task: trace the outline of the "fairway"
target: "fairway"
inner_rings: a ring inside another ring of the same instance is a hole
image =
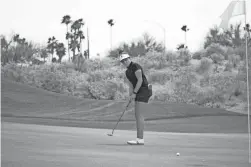
[[[105,166],[114,167],[120,166],[122,167],[135,166],[150,167],[154,166],[196,167],[248,167],[248,151],[247,147],[248,143],[248,136],[245,134],[210,134],[178,133],[145,132],[146,145],[142,146],[131,146],[126,144],[126,141],[135,137],[135,132],[131,131],[117,130],[112,138],[106,135],[111,130],[67,127],[32,125],[28,125],[12,123],[2,123],[2,167],[18,167],[22,166],[29,167],[55,167],[53,166],[67,167],[71,166],[78,167],[88,166],[97,167]],[[175,156],[178,151],[181,156]]]

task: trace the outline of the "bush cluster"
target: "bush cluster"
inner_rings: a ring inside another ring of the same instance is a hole
[[[153,95],[151,100],[164,101],[179,103],[187,103],[201,105],[209,107],[222,107],[230,101],[240,97],[244,103],[246,90],[245,83],[245,63],[235,49],[230,50],[217,45],[212,45],[205,50],[194,53],[192,57],[201,63],[194,68],[192,64],[181,65],[178,61],[189,62],[186,57],[180,57],[179,53],[171,52],[164,53],[150,52],[143,56],[133,58],[133,61],[141,64],[149,81],[153,86]],[[14,63],[5,64],[1,69],[2,77],[8,78],[17,82],[21,82],[27,84],[50,91],[85,98],[99,99],[118,100],[126,99],[128,96],[128,86],[126,82],[125,73],[126,69],[122,67],[118,60],[114,58],[106,58],[101,60],[97,59],[93,60],[89,59],[82,64],[80,71],[75,70],[75,63],[48,64],[25,66],[20,66]],[[215,66],[223,68],[222,72],[217,72],[212,70]],[[230,72],[237,69],[238,73]]]

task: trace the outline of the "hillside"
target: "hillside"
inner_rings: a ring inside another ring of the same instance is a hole
[[[50,92],[37,88],[4,79],[2,79],[1,88],[2,86],[1,111],[2,120],[7,121],[27,123],[44,124],[68,126],[77,126],[95,128],[112,128],[122,112],[125,105],[125,101],[97,100],[83,99]],[[202,108],[194,105],[182,104],[166,104],[159,102],[152,102],[149,105],[149,110],[145,111],[146,122],[146,130],[163,131],[176,131],[185,132],[189,131],[216,132],[228,132],[232,133],[247,132],[247,119],[246,115],[232,112],[221,109]],[[134,114],[131,107],[123,117],[119,127],[121,129],[132,129],[135,127],[134,120]],[[173,125],[176,127],[169,127]]]

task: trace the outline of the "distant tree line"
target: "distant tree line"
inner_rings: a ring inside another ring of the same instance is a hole
[[[65,39],[67,42],[67,48],[63,42],[58,41],[55,36],[49,37],[46,45],[39,45],[32,42],[23,37],[18,34],[13,34],[8,41],[5,35],[1,35],[1,61],[3,65],[9,62],[16,62],[14,63],[29,61],[27,62],[33,61],[32,62],[40,64],[45,62],[48,57],[51,56],[51,60],[48,61],[61,63],[64,56],[66,56],[66,52],[68,52],[68,61],[72,61],[76,64],[83,64],[84,59],[89,59],[89,50],[82,51],[81,46],[85,38],[84,33],[82,29],[85,24],[82,18],[76,20],[72,20],[70,15],[66,15],[61,18],[61,23],[66,25]],[[245,37],[244,32],[246,32],[247,38],[248,47],[251,47],[251,37],[250,39],[251,32],[250,25],[246,23],[245,27],[241,27],[241,23],[234,26],[232,24],[229,29],[222,32],[220,30],[217,26],[210,28],[209,32],[205,38],[204,43],[204,47],[205,49],[212,44],[218,44],[223,46],[227,46],[235,48],[238,47],[244,47],[245,43]],[[119,52],[123,51],[127,52],[134,57],[137,56],[144,56],[148,51],[162,52],[165,50],[165,46],[148,33],[144,33],[142,37],[136,41],[132,41],[128,43],[123,43],[113,49],[111,49],[107,55],[110,57],[117,57]],[[180,44],[176,49],[179,50],[183,48],[188,49],[184,44]],[[109,20],[108,24],[112,27],[114,24],[113,20]],[[43,61],[35,59],[37,57],[42,58]],[[55,53],[59,58],[54,57]],[[70,56],[72,51],[72,57]]]
[[[220,30],[216,25],[215,27],[210,29],[208,34],[205,39],[204,46],[204,48],[206,48],[213,43],[215,43],[219,44],[223,46],[227,46],[234,47],[234,48],[239,47],[245,45],[245,35],[242,35],[243,32],[244,34],[246,30],[247,34],[247,40],[248,46],[251,46],[251,40],[250,35],[251,31],[250,26],[251,25],[247,24],[242,29],[241,24],[242,23],[240,23],[235,26],[231,25],[229,29],[222,32],[220,32]]]

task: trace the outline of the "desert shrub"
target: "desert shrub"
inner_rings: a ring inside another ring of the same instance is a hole
[[[219,64],[224,60],[224,56],[220,54],[214,53],[210,56],[211,58],[215,64]]]
[[[170,79],[166,79],[166,81],[165,82],[161,82],[159,81],[154,83],[153,90],[153,98],[154,100],[163,101],[173,102],[180,103],[178,102],[187,103],[193,103],[194,91],[196,90],[192,89],[193,85],[197,83],[197,79],[191,68],[185,68],[181,69],[175,73],[170,72],[166,72],[170,77]]]
[[[185,66],[186,65],[188,65],[188,63],[191,59],[191,56],[186,56],[184,59]]]
[[[204,89],[206,87],[213,87],[215,91],[211,92],[211,96],[215,97],[214,98],[210,100],[213,102],[218,101],[225,102],[229,97],[229,93],[230,95],[233,89],[233,85],[236,84],[236,77],[234,74],[230,73],[224,73],[220,74],[216,73],[217,74],[212,74],[207,76],[200,80],[200,87]]]
[[[23,74],[22,73],[23,68],[22,66],[18,66],[18,65],[12,62],[8,63],[5,65],[1,67],[1,70],[2,76],[7,78],[13,81],[19,82],[23,82],[24,78]]]
[[[226,63],[224,71],[228,71],[231,72],[233,68],[233,64],[231,62],[227,62],[227,65]]]
[[[226,55],[226,60],[229,60],[229,55],[241,55],[241,57],[242,59],[244,55],[245,57],[245,50],[244,46],[241,50],[243,51],[242,52],[238,51],[240,50],[240,47],[236,48],[231,47],[227,47],[226,53],[227,57]]]
[[[236,74],[228,72],[229,70],[217,74],[209,73],[209,71],[212,66],[212,59],[204,57],[200,60],[196,60],[201,64],[195,67],[191,66],[181,66],[178,61],[183,61],[177,56],[178,52],[170,52],[165,54],[150,52],[144,56],[131,58],[136,62],[143,66],[145,72],[149,82],[153,84],[153,94],[152,99],[160,101],[165,101],[179,103],[187,103],[201,105],[209,107],[222,107],[229,99],[234,100],[239,97],[243,101],[245,101],[246,82],[245,69],[245,62],[239,62],[240,58],[235,54],[229,54],[226,66],[232,66],[233,62],[238,64],[239,74],[235,76]],[[80,71],[76,71],[74,63],[65,62],[60,64],[54,63],[50,65],[45,65],[19,66],[13,63],[1,67],[2,77],[9,77],[16,81],[25,83],[51,91],[86,98],[115,100],[120,99],[126,99],[128,96],[128,86],[125,82],[125,72],[126,68],[121,65],[117,59],[107,58],[100,60],[85,60],[85,70]],[[215,62],[219,63],[222,59],[222,55],[218,53],[214,53],[210,56]],[[201,56],[205,52],[201,50]],[[169,58],[174,57],[172,61]],[[204,75],[197,75],[196,73]]]
[[[245,94],[246,90],[246,83],[242,81],[236,81],[229,90],[229,99],[230,101],[232,96],[233,96],[237,97],[242,95]]]
[[[223,55],[225,59],[227,49],[228,48],[215,43],[214,43],[210,45],[206,48],[205,52],[204,56],[205,54],[205,57],[209,57],[213,54],[215,53],[218,54]]]
[[[102,70],[92,71],[94,72],[89,72],[89,76],[87,80],[89,82],[93,82],[100,81],[108,79],[108,80],[110,79],[117,78],[124,79],[125,77],[125,73],[122,69],[116,68],[112,68],[110,69]]]
[[[201,51],[197,51],[192,54],[192,58],[194,59],[201,60],[202,57],[204,57],[205,51],[203,50],[199,50]]]
[[[109,57],[107,58],[105,58],[101,60],[99,59],[88,59],[83,61],[79,64],[79,71],[85,73],[87,73],[99,70],[103,70],[108,69],[115,66],[119,66],[120,64],[118,59]],[[74,65],[75,70],[77,70],[78,68],[76,66],[76,62]]]
[[[176,52],[168,51],[166,54],[168,60],[171,64],[173,61],[176,61],[178,57],[178,53]]]
[[[176,60],[178,56],[179,56],[177,52],[168,51],[168,52],[165,53],[165,54],[157,52],[147,52],[145,56],[143,57],[147,59],[147,60],[154,61],[155,61],[159,63],[155,68],[156,69],[162,69],[166,67],[167,67],[167,65],[168,61],[172,62],[172,61]]]
[[[86,74],[81,73],[76,71],[72,69],[72,66],[65,66],[64,64],[40,65],[36,65],[25,67],[19,68],[14,64],[10,66],[6,65],[2,70],[6,73],[11,73],[13,68],[15,68],[15,73],[20,79],[14,81],[20,82],[31,85],[32,86],[44,89],[50,91],[54,92],[59,93],[73,94],[75,89],[79,82],[80,83],[86,82],[87,78]],[[6,76],[4,77],[10,78],[10,76]]]
[[[176,102],[176,99],[173,97],[174,93],[173,88],[174,90],[174,86],[172,82],[168,82],[163,85],[157,83],[153,85],[153,94],[152,99],[157,101],[161,101]]]
[[[193,103],[194,93],[195,93],[192,88],[193,85],[190,85],[178,83],[176,81],[176,88],[174,88],[173,93],[174,91],[172,98],[172,99],[176,99],[172,101],[175,101],[173,102],[180,103]]]
[[[147,76],[149,82],[152,83],[157,83],[162,85],[164,84],[171,79],[172,75],[173,74],[167,73],[169,72],[164,70],[162,71],[156,70],[153,70],[149,71],[149,72]]]
[[[238,55],[240,56],[240,60],[245,60],[246,56],[245,58],[246,54],[246,49],[245,45],[241,46],[235,48],[229,47],[227,49],[227,55]],[[249,47],[248,46],[247,50],[248,48],[249,58],[251,54],[251,48]]]
[[[228,61],[232,64],[235,69],[240,62],[241,58],[239,55],[231,54],[232,55],[228,55]]]
[[[57,69],[62,71],[66,73],[70,71],[73,71],[75,67],[74,68],[74,63],[70,62],[62,62],[61,64],[57,64]]]
[[[88,90],[92,98],[97,99],[105,99],[109,100],[122,99],[127,97],[129,95],[125,93],[129,90],[125,88],[127,88],[124,82],[120,80],[116,79],[112,79],[114,80],[108,80],[93,82],[89,83],[89,85]]]
[[[105,79],[111,79],[115,77],[115,74],[107,70],[102,70],[104,71],[97,71],[91,72],[89,73],[88,82],[92,82],[101,81]]]
[[[182,66],[187,66],[190,59],[189,57],[184,57],[183,59],[179,59],[178,62],[179,66],[184,67]]]
[[[170,66],[170,62],[171,63],[177,59],[178,55],[176,52],[172,52],[170,51],[165,54],[156,52],[147,52],[145,56],[143,56],[133,57],[132,60],[137,63],[138,63],[142,66],[145,71],[147,71],[151,69],[157,69],[155,70],[163,69]]]
[[[154,69],[158,70],[161,69],[165,69],[165,68],[170,66],[170,62],[171,63],[177,59],[178,55],[176,52],[172,52],[170,51],[165,54],[156,52],[147,52],[145,56],[142,56],[134,57],[133,60],[141,65],[142,65],[143,69],[147,70]]]
[[[102,69],[101,68],[101,61],[97,60],[87,59],[89,60],[85,61],[85,64],[86,70],[82,72],[89,73],[87,72],[92,72],[98,70]]]
[[[62,90],[65,84],[67,84],[64,79],[63,82],[61,82],[64,78],[62,74],[59,73],[47,72],[47,74],[42,76],[44,77],[41,79],[43,80],[39,80],[42,82],[41,87],[46,90],[58,93],[62,93],[63,92]]]
[[[49,66],[42,66],[39,68],[28,70],[29,72],[28,76],[33,78],[33,82],[30,82],[31,85],[35,85],[44,89],[47,90],[58,93],[62,93],[73,94],[74,91],[77,84],[85,82],[86,78],[87,77],[82,77],[83,75],[79,72],[68,70],[60,65],[51,66],[47,65]]]
[[[236,77],[234,74],[228,73],[220,73],[222,74],[215,73],[217,74],[212,74],[208,75],[199,81],[201,81],[201,86],[215,86],[213,87],[220,89],[218,90],[223,90],[232,84]]]
[[[186,67],[187,68],[181,69],[175,73],[174,74],[170,73],[171,79],[170,81],[167,81],[163,84],[159,83],[155,83],[154,88],[154,95],[153,99],[155,100],[172,102],[179,103],[193,103],[194,92],[193,88],[197,81],[197,79],[195,75],[192,71],[192,69],[190,69]]]
[[[197,105],[199,105],[209,107],[213,107],[215,103],[216,104],[223,103],[224,101],[224,96],[220,93],[212,86],[206,86],[208,87],[199,88],[199,86],[196,90],[196,93],[194,97],[194,100]]]
[[[103,60],[95,59],[95,61],[100,62],[100,68],[101,70],[106,69],[110,69],[108,68],[119,66],[121,65],[118,58],[106,57],[105,58],[101,59]]]
[[[155,58],[150,59],[143,57],[137,57],[133,58],[133,61],[141,65],[144,70],[146,71],[152,69],[162,69],[168,66],[168,62],[166,61],[160,61],[153,59]]]
[[[70,87],[69,85],[71,92],[70,90],[72,96],[73,95],[78,95],[80,97],[89,97],[88,90],[87,92],[88,84],[88,80],[87,82],[88,74],[78,72],[75,72],[71,73],[71,75],[68,75],[66,79],[66,81],[67,79],[69,83],[70,81]]]
[[[209,71],[212,65],[212,60],[208,58],[204,57],[201,59],[201,61],[200,65],[196,68],[196,72],[200,74],[201,74],[205,73]]]
[[[179,66],[187,66],[189,61],[190,61],[192,57],[191,58],[191,54],[189,50],[187,49],[182,49],[177,51],[178,56],[177,59]]]
[[[176,78],[174,82],[175,87],[174,88],[174,95],[178,103],[179,102],[189,103],[193,102],[193,98],[196,90],[194,88],[195,83],[196,85],[197,80],[196,76],[188,69],[179,72],[179,76],[177,77]]]
[[[164,61],[168,61],[169,57],[167,54],[163,55],[163,53],[157,52],[147,52],[145,56],[143,56],[147,59],[151,60]]]

